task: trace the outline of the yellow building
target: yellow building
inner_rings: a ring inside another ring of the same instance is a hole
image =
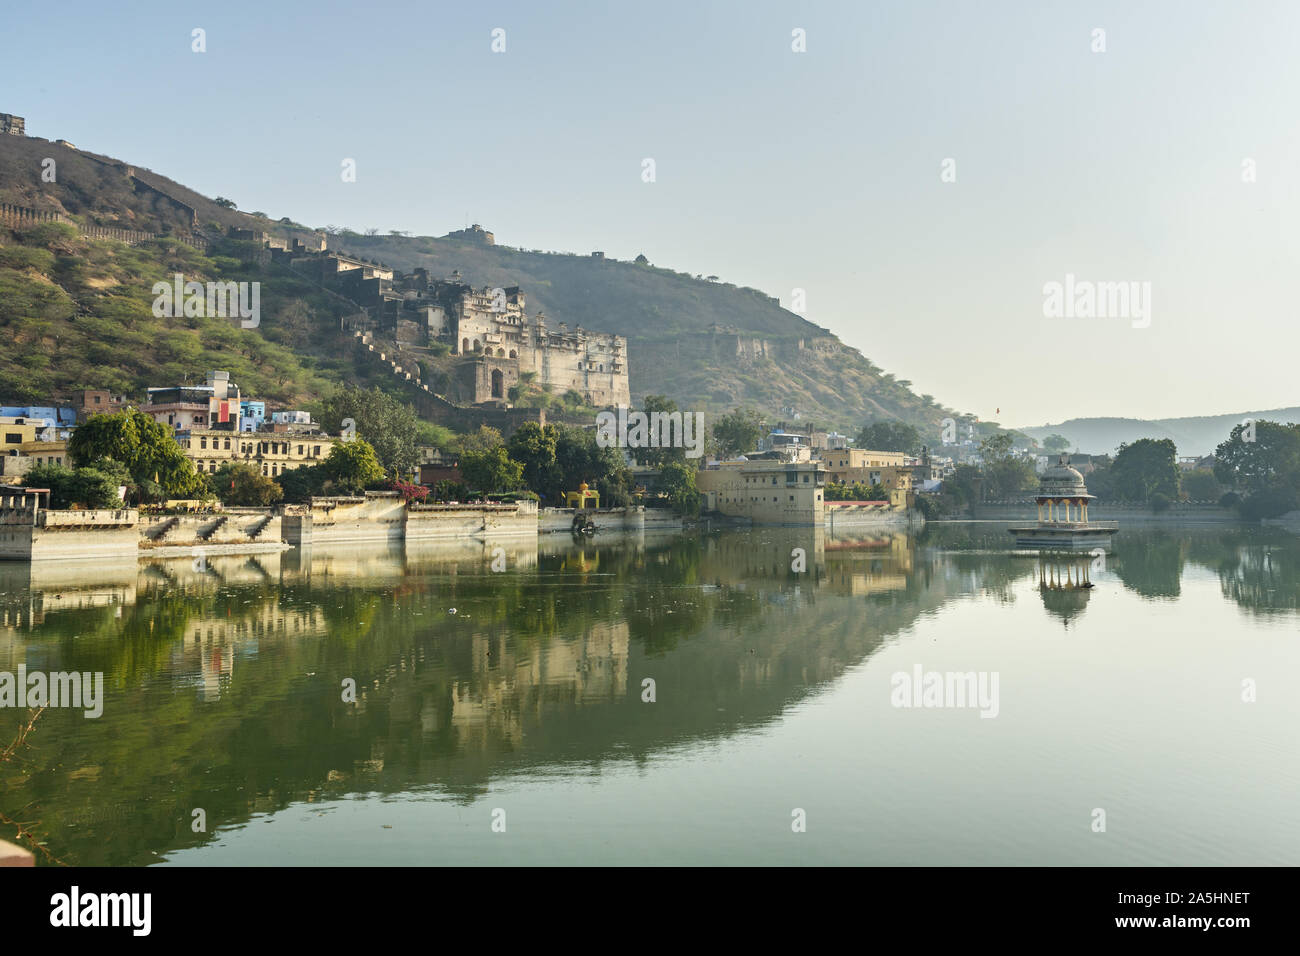
[[[16,450],[21,446],[35,441],[38,433],[46,427],[43,422],[27,418],[5,416],[0,418],[0,451],[7,454],[12,450]]]
[[[749,518],[756,524],[822,526],[824,514],[824,491],[826,472],[821,462],[744,461],[725,461],[696,472],[696,486],[701,495],[703,509],[731,516]]]
[[[851,484],[857,482],[872,484],[878,482],[868,477],[873,473],[879,474],[884,468],[903,468],[906,455],[900,452],[877,451],[865,449],[829,449],[824,451],[822,459],[829,480]]]
[[[239,432],[205,429],[191,429],[177,434],[177,440],[185,454],[200,472],[215,473],[225,462],[240,461],[259,467],[262,475],[273,478],[303,465],[317,464],[327,458],[337,438],[321,435],[301,435],[288,432]]]

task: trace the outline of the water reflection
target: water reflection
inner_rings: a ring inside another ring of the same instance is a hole
[[[0,669],[104,671],[108,698],[103,718],[85,721],[78,712],[46,711],[22,771],[0,778],[0,807],[35,806],[56,854],[78,864],[139,864],[212,837],[189,832],[190,810],[199,806],[224,827],[291,804],[347,794],[432,788],[452,800],[472,800],[502,775],[596,767],[615,756],[641,761],[685,742],[728,738],[775,721],[795,703],[859,665],[923,617],[955,602],[1014,603],[1018,588],[1035,587],[1053,628],[1067,627],[1118,588],[1157,602],[1176,600],[1189,567],[1217,575],[1224,598],[1254,615],[1294,614],[1300,594],[1300,545],[1294,537],[1251,529],[1126,532],[1099,574],[1087,557],[1041,559],[1010,554],[1002,525],[933,525],[919,539],[896,533],[830,538],[822,532],[769,530],[574,542],[563,535],[497,542],[431,542],[409,550],[399,544],[147,561],[134,566],[0,565]],[[646,679],[659,689],[654,708],[641,702]],[[341,689],[355,680],[358,703],[344,703]],[[13,712],[0,712],[3,734],[16,722]]]

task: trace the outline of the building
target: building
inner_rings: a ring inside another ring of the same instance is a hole
[[[742,459],[711,464],[696,473],[696,486],[702,497],[702,508],[729,516],[747,518],[756,524],[810,526],[821,527],[824,519],[824,491],[826,472],[821,462],[750,461]]]
[[[261,432],[252,434],[223,429],[191,428],[180,432],[176,437],[186,457],[192,461],[199,472],[213,474],[224,464],[238,460],[257,467],[264,476],[274,478],[298,467],[316,464],[328,457],[337,439],[324,435],[302,436]]]
[[[0,406],[0,418],[13,418],[30,420],[48,427],[56,427],[65,428],[74,426],[77,421],[76,409],[68,407],[40,406]]]
[[[460,371],[463,397],[474,403],[506,400],[510,388],[530,373],[536,384],[562,394],[571,390],[580,393],[586,403],[597,406],[631,405],[627,360],[627,342],[624,336],[586,331],[579,325],[570,330],[564,321],[552,328],[542,313],[527,316],[526,297],[518,287],[475,290],[464,284],[435,283],[434,291],[443,304],[430,308],[430,333],[448,340],[454,353],[475,360]]]
[[[256,432],[266,420],[266,408],[264,402],[247,399],[241,399],[240,404],[239,432]]]
[[[1037,496],[1038,523],[1034,526],[1021,526],[1008,529],[1015,537],[1016,547],[1045,551],[1090,550],[1096,548],[1109,551],[1112,536],[1119,530],[1114,522],[1089,522],[1088,504],[1096,498],[1088,493],[1082,475],[1069,464],[1070,456],[1062,453],[1057,464],[1043,472]]]
[[[25,136],[25,118],[9,114],[0,113],[0,134],[7,134],[12,135]]]
[[[115,396],[107,390],[97,389],[83,389],[72,393],[71,401],[75,414],[77,423],[83,423],[95,414],[111,414],[121,411],[128,403],[126,396]]]
[[[822,458],[829,480],[850,485],[857,483],[869,485],[880,484],[889,487],[897,482],[897,474],[908,467],[903,453],[846,448],[825,450]]]
[[[206,384],[202,386],[151,387],[147,389],[146,403],[139,410],[177,431],[225,426],[233,430],[239,426],[241,401],[239,386],[230,381],[229,372],[212,370],[208,375]]]

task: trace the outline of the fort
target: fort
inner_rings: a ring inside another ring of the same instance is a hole
[[[631,404],[626,337],[595,332],[561,322],[552,325],[541,311],[529,316],[525,294],[519,286],[475,288],[456,271],[444,279],[431,278],[427,269],[417,268],[409,274],[295,238],[290,246],[265,234],[232,229],[231,238],[258,240],[268,249],[272,260],[311,277],[364,310],[344,323],[369,346],[376,338],[391,342],[415,356],[448,353],[458,358],[446,383],[446,397],[454,402],[508,406],[510,390],[526,381],[559,393],[576,392],[586,404],[599,407]],[[416,358],[400,369],[418,381],[420,371]],[[380,356],[390,362],[386,349]]]

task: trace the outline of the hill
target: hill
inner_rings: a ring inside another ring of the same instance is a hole
[[[201,373],[199,366],[230,367],[226,349],[255,354],[244,363],[245,388],[266,387],[268,397],[307,401],[335,382],[373,378],[373,370],[349,359],[336,330],[347,306],[285,270],[277,272],[230,248],[221,238],[231,226],[291,237],[306,227],[244,214],[152,171],[76,148],[35,138],[0,136],[0,201],[68,218],[82,227],[129,229],[161,236],[115,253],[80,240],[35,235],[29,226],[0,232],[0,242],[49,255],[8,253],[0,265],[0,290],[13,298],[0,308],[0,323],[19,347],[0,358],[0,396],[41,398],[58,389],[98,386],[139,394],[145,386]],[[455,238],[364,236],[346,231],[329,236],[330,247],[408,271],[421,266],[437,277],[458,271],[475,286],[521,286],[533,311],[543,310],[551,320],[627,336],[633,399],[665,393],[685,408],[719,411],[738,405],[751,405],[773,419],[852,431],[869,419],[898,418],[928,429],[953,412],[911,389],[823,328],[781,307],[778,301],[761,292],[636,263],[569,254],[529,251]],[[198,278],[258,279],[264,283],[262,327],[231,337],[203,321],[152,320],[146,311],[151,283],[183,265]],[[48,158],[56,162],[55,182],[42,181],[42,162]],[[171,239],[197,243],[201,253],[191,251]]]
[[[1285,408],[1232,414],[1148,420],[1120,418],[1088,418],[1072,419],[1058,424],[1018,429],[1040,441],[1052,434],[1059,434],[1069,439],[1074,450],[1091,454],[1114,454],[1120,443],[1130,443],[1140,438],[1173,439],[1180,456],[1203,456],[1213,453],[1218,444],[1227,439],[1233,427],[1246,419],[1278,421],[1284,423],[1300,422],[1300,407]]]

